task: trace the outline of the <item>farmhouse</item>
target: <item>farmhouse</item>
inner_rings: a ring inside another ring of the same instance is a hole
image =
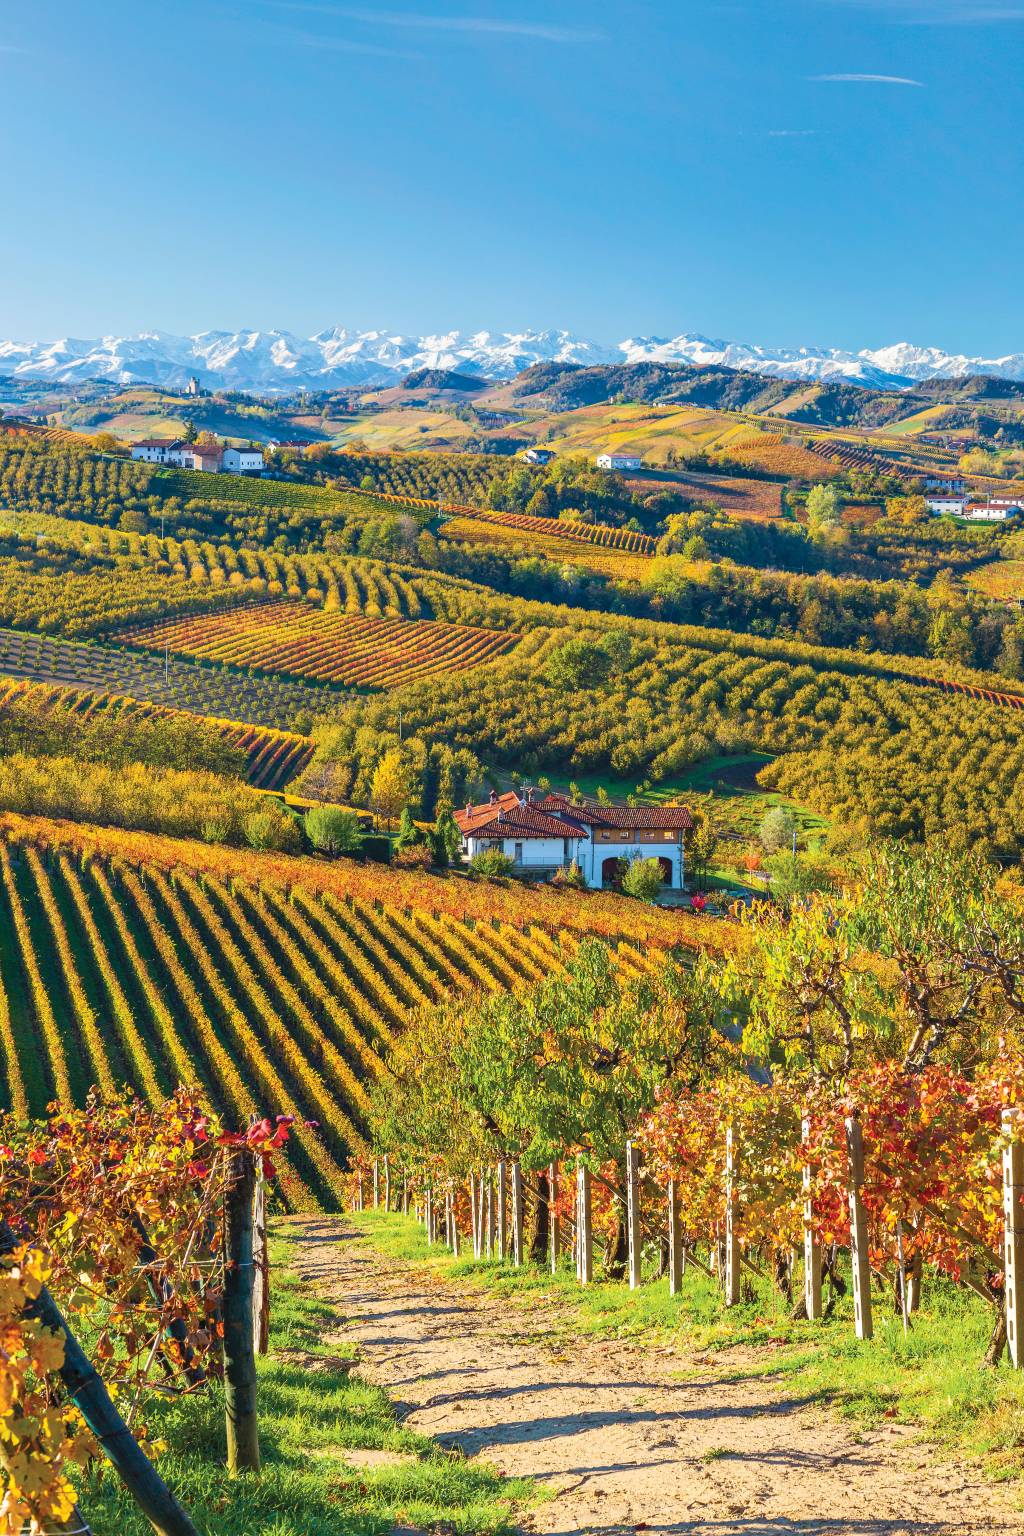
[[[967,495],[943,494],[929,494],[926,498],[928,509],[934,516],[950,515],[962,517],[968,504]]]
[[[638,455],[624,452],[606,452],[597,456],[596,463],[601,469],[620,471],[641,469],[643,462],[642,458]]]
[[[260,472],[264,465],[262,450],[250,448],[238,448],[216,444],[186,443],[182,440],[161,440],[151,439],[137,442],[131,445],[131,456],[134,460],[155,464],[193,469],[216,473],[222,471],[239,474]]]
[[[551,462],[555,457],[554,451],[538,447],[529,447],[522,453],[523,461],[536,465],[544,466]]]
[[[925,490],[931,492],[944,493],[957,496],[966,491],[966,482],[963,477],[952,475],[945,476],[939,475],[932,475],[925,478]]]
[[[488,849],[498,849],[511,859],[518,873],[541,876],[576,861],[588,887],[612,886],[621,871],[621,860],[657,857],[662,867],[664,885],[681,890],[685,875],[685,833],[694,827],[690,812],[682,807],[631,807],[578,804],[554,793],[537,802],[530,791],[524,798],[514,791],[499,795],[493,792],[489,801],[455,813],[467,857]]]

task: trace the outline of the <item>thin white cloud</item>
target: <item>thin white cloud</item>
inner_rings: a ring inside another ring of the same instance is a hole
[[[595,30],[573,28],[525,20],[452,15],[428,15],[317,3],[313,0],[261,0],[275,9],[316,14],[372,26],[467,34],[518,37],[562,44],[604,41],[604,34]]]
[[[870,73],[850,73],[825,74],[808,77],[811,81],[818,83],[861,83],[894,85],[924,88],[924,82],[912,78]]]

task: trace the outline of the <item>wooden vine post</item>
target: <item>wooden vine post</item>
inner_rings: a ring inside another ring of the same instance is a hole
[[[380,1175],[379,1160],[375,1157],[373,1161],[372,1173],[373,1205],[374,1209],[378,1209],[380,1204]]]
[[[1020,1112],[1008,1109],[1003,1111],[1002,1124],[1007,1140],[1003,1155],[1005,1266],[1005,1297],[1008,1352],[1012,1366],[1018,1370],[1024,1369],[1024,1205],[1024,1142],[1021,1138]]]
[[[726,1133],[726,1198],[725,1221],[725,1301],[727,1306],[737,1305],[740,1300],[741,1256],[736,1207],[738,1196],[739,1161],[733,1127],[729,1126]]]
[[[496,1240],[496,1229],[494,1199],[494,1184],[493,1171],[489,1166],[486,1171],[486,1216],[485,1245],[486,1257],[489,1261],[494,1255]]]
[[[556,1205],[558,1194],[558,1163],[552,1162],[548,1169],[549,1203],[549,1253],[551,1274],[557,1273],[561,1248],[561,1220],[557,1212]]]
[[[478,1261],[481,1257],[480,1246],[480,1235],[478,1201],[478,1190],[476,1174],[471,1169],[468,1180],[468,1184],[470,1211],[470,1230],[474,1260]]]
[[[667,1201],[668,1247],[668,1267],[670,1295],[678,1295],[681,1289],[683,1272],[683,1253],[681,1207],[678,1185],[676,1179],[671,1179],[668,1184]]]
[[[512,1223],[512,1257],[514,1265],[521,1266],[523,1262],[524,1189],[522,1170],[519,1160],[515,1159],[512,1164],[511,1193]]]
[[[257,1355],[266,1355],[269,1344],[270,1301],[270,1270],[267,1225],[266,1182],[258,1177],[256,1187],[253,1210],[253,1266],[254,1286],[253,1309],[253,1328],[254,1348]]]
[[[391,1206],[391,1182],[389,1156],[386,1154],[383,1160],[384,1180],[384,1207],[387,1212],[390,1212]]]
[[[581,1284],[590,1284],[593,1280],[592,1203],[591,1172],[580,1159],[577,1169],[577,1218],[576,1222],[577,1242],[577,1276]]]
[[[225,1160],[223,1346],[228,1472],[232,1477],[246,1471],[260,1471],[257,1410],[257,1385],[254,1340],[254,1210],[256,1186],[255,1156],[245,1147],[229,1149]]]
[[[846,1117],[845,1123],[848,1163],[848,1185],[854,1308],[856,1337],[867,1341],[873,1334],[872,1305],[870,1290],[870,1269],[866,1210],[863,1202],[862,1189],[864,1174],[864,1163],[861,1125],[857,1117]]]
[[[804,1282],[805,1302],[807,1317],[812,1320],[820,1320],[822,1316],[821,1261],[821,1247],[816,1238],[813,1205],[813,1175],[805,1154],[802,1171],[804,1246]],[[805,1150],[810,1140],[811,1130],[810,1118],[804,1117],[802,1121],[802,1140]]]
[[[433,1208],[432,1189],[428,1186],[425,1191],[424,1198],[424,1216],[427,1246],[433,1246]]]
[[[508,1187],[508,1172],[506,1160],[502,1157],[498,1163],[497,1192],[497,1257],[503,1263],[508,1255],[507,1205]]]
[[[637,1289],[641,1282],[641,1260],[642,1238],[640,1226],[639,1169],[639,1153],[634,1141],[626,1140],[626,1192],[629,1284],[631,1290]]]

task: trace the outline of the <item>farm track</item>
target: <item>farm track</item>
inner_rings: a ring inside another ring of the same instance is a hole
[[[438,1277],[432,1271],[382,1257],[363,1237],[357,1219],[296,1219],[285,1224],[297,1247],[294,1265],[301,1277],[341,1313],[336,1342],[359,1347],[359,1374],[397,1397],[404,1423],[509,1474],[534,1478],[553,1497],[528,1512],[524,1527],[540,1536],[611,1536],[640,1528],[670,1536],[974,1536],[1020,1532],[1020,1518],[1003,1492],[964,1467],[936,1462],[905,1424],[861,1431],[834,1419],[791,1380],[788,1388],[756,1371],[766,1356],[756,1349],[731,1350],[720,1373],[703,1357],[567,1337],[556,1299],[517,1304]]]

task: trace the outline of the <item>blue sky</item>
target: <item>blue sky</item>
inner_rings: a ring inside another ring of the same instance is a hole
[[[603,341],[688,330],[773,344],[879,345],[904,338],[987,355],[1023,349],[1024,148],[1024,0],[682,0],[628,4],[572,0],[399,0],[380,5],[280,0],[0,0],[0,97],[3,107],[0,334],[24,340],[112,332],[278,326],[307,334],[333,323],[412,331],[561,325]]]

